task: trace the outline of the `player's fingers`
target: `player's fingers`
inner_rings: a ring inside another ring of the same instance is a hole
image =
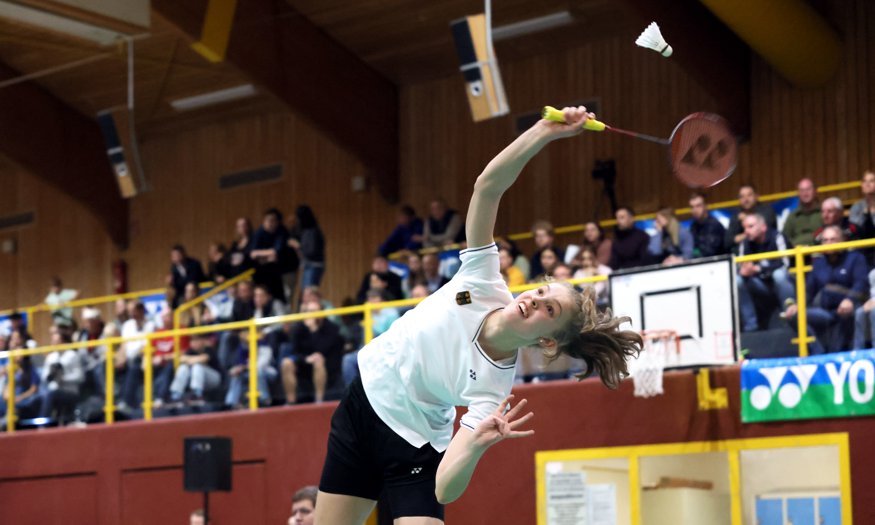
[[[529,412],[529,413],[518,419],[514,421],[510,422],[510,428],[515,430],[526,423],[534,417],[534,412]]]
[[[501,402],[497,408],[494,413],[499,416],[503,416],[504,412],[511,401],[514,397],[514,395],[510,394]]]
[[[507,420],[512,420],[521,412],[523,407],[527,404],[527,399],[523,399],[513,407],[505,416]]]
[[[529,430],[525,431],[513,431],[506,436],[508,438],[516,438],[529,437],[533,435],[534,435],[535,431],[533,430]]]

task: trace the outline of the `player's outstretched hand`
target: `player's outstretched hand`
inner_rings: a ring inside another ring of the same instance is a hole
[[[551,138],[555,139],[573,136],[580,134],[583,130],[584,123],[589,119],[595,119],[595,115],[587,111],[583,105],[576,107],[566,107],[562,109],[565,122],[556,122],[543,119],[538,124],[545,127],[550,130]]]
[[[533,412],[529,412],[522,417],[518,417],[528,402],[524,399],[506,413],[504,413],[515,395],[509,395],[491,415],[482,420],[475,430],[474,435],[475,444],[480,447],[487,448],[506,438],[514,438],[527,437],[534,434],[534,430],[517,430],[522,426],[534,416]]]

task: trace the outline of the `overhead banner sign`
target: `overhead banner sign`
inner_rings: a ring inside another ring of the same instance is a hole
[[[763,359],[747,360],[742,364],[741,375],[742,419],[744,423],[784,420],[866,416],[875,414],[875,403],[872,398],[875,391],[875,350],[845,352],[800,358]]]

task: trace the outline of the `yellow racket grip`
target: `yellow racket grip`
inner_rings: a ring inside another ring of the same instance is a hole
[[[565,123],[563,112],[551,106],[545,106],[542,111],[542,118],[551,121]],[[594,119],[589,119],[584,123],[583,128],[590,131],[603,131],[606,127],[605,123]]]

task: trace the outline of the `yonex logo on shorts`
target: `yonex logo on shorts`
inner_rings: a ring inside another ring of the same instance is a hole
[[[469,377],[473,380],[477,380],[476,373],[473,369],[469,369]]]
[[[422,468],[420,467],[416,467],[411,470],[411,474],[417,474],[421,472]]]

